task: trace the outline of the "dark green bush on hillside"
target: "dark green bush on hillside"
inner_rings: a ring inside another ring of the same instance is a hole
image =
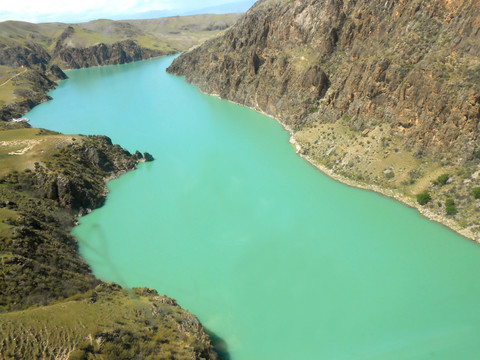
[[[442,186],[446,184],[450,177],[450,175],[448,174],[441,174],[437,179],[433,181],[433,184],[436,185]]]
[[[453,199],[450,198],[446,200],[445,205],[446,209],[446,213],[449,215],[455,215],[457,212],[457,210]]]
[[[424,205],[428,203],[431,199],[431,197],[429,193],[425,191],[417,195],[417,201],[420,205]]]
[[[475,187],[477,188],[473,188],[473,195],[475,199],[480,199],[480,187]]]

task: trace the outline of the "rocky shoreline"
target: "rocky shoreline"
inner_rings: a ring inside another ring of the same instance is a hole
[[[424,216],[441,223],[472,240],[480,241],[480,203],[477,199],[480,183],[480,132],[480,84],[477,67],[480,51],[475,22],[479,9],[473,0],[461,0],[454,4],[436,0],[428,4],[417,1],[398,3],[390,0],[382,4],[365,1],[343,3],[339,1],[321,2],[313,1],[260,0],[224,35],[208,41],[176,58],[166,71],[181,76],[204,92],[259,111],[278,120],[291,134],[298,153],[329,176],[350,185],[371,190],[396,199],[419,210]],[[426,204],[416,198],[422,194],[428,195]]]
[[[469,229],[463,229],[454,221],[450,217],[441,215],[431,211],[415,202],[411,197],[404,194],[397,190],[386,188],[373,184],[367,184],[342,176],[331,169],[317,162],[309,156],[305,154],[301,146],[296,140],[294,131],[291,127],[281,120],[272,115],[265,112],[261,109],[243,104],[227,99],[230,103],[246,107],[273,119],[279,123],[290,134],[289,143],[294,147],[297,154],[308,162],[314,167],[329,177],[346,185],[356,188],[375,192],[387,197],[392,198],[416,210],[422,215],[428,219],[436,222],[447,227],[468,239],[476,242],[480,244],[480,234],[473,232]],[[204,94],[222,99],[219,94],[206,92],[199,89]]]
[[[78,252],[77,241],[70,233],[78,218],[103,205],[108,191],[106,185],[108,181],[136,168],[139,163],[153,160],[153,156],[147,153],[130,153],[104,136],[63,135],[55,132],[31,128],[26,123],[0,129],[0,136],[11,138],[8,133],[13,130],[24,142],[31,138],[37,141],[26,153],[17,155],[19,162],[40,153],[49,153],[36,161],[33,169],[28,167],[22,171],[13,171],[0,178],[0,255],[2,261],[0,288],[0,337],[5,339],[0,347],[0,357],[36,357],[39,352],[45,358],[55,358],[63,353],[76,354],[78,358],[101,355],[107,358],[122,358],[131,352],[142,355],[175,353],[193,359],[218,359],[209,335],[195,316],[180,308],[174,300],[158,294],[155,290],[147,289],[122,290],[118,285],[106,283],[94,277],[89,267]],[[124,313],[121,322],[115,323],[113,318],[103,316],[105,311],[113,308],[119,313]],[[81,334],[67,338],[58,335],[59,327],[66,333]],[[34,340],[25,338],[24,326],[34,335]],[[72,311],[67,325],[63,314]],[[95,321],[87,320],[93,312]],[[145,317],[144,321],[137,320],[138,316]],[[30,325],[30,319],[38,320]]]

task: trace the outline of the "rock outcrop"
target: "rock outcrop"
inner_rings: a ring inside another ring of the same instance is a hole
[[[56,42],[53,57],[59,59],[61,64],[65,67],[71,69],[83,68],[95,66],[108,65],[114,65],[123,64],[144,59],[166,55],[164,51],[149,49],[139,46],[135,40],[124,40],[111,44],[99,43],[92,46],[81,48],[70,45],[68,40],[75,32],[74,27],[70,26],[65,29]]]
[[[472,187],[480,185],[474,174],[480,169],[480,8],[477,0],[394,1],[340,0],[260,0],[231,28],[222,36],[209,41],[177,58],[167,71],[183,76],[204,91],[272,115],[291,129],[300,152],[312,162],[334,176],[353,183],[397,196],[412,204],[414,195],[424,189],[437,193],[430,204],[423,207],[431,216],[459,230],[468,228],[467,235],[474,238],[480,234],[479,210],[472,196]],[[442,172],[456,173],[452,184],[441,191],[430,184]],[[453,218],[446,219],[444,205],[447,196],[452,198],[464,208]]]
[[[23,124],[9,124],[0,131],[20,131],[24,139],[28,136],[56,138],[51,148],[46,148],[47,155],[31,169],[11,172],[0,179],[0,257],[3,261],[0,276],[0,358],[65,358],[74,359],[103,358],[108,359],[161,358],[205,360],[217,360],[218,356],[208,334],[195,316],[180,307],[175,300],[158,294],[155,290],[143,288],[126,291],[116,284],[105,283],[93,276],[90,269],[78,252],[76,239],[69,233],[78,215],[102,205],[106,195],[106,181],[136,167],[138,162],[154,159],[150,154],[137,152],[131,154],[104,136],[68,136],[45,130],[33,133],[30,128],[19,130]]]

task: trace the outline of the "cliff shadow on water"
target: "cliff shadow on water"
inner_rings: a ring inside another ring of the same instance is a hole
[[[205,330],[210,337],[211,340],[213,344],[215,350],[219,356],[221,360],[231,360],[231,356],[228,349],[228,345],[226,341],[221,337],[217,334],[211,330],[205,328]]]

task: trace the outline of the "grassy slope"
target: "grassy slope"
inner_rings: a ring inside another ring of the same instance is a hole
[[[176,305],[173,300],[149,290],[137,289],[128,293],[114,285],[103,284],[90,291],[52,305],[20,311],[0,314],[0,358],[7,359],[21,354],[22,358],[67,359],[84,359],[88,358],[123,359],[143,358],[156,359],[194,359],[201,354],[205,355],[213,350],[208,340],[204,343],[198,340],[206,337],[196,318]]]
[[[55,150],[72,142],[72,136],[58,134],[35,128],[23,128],[23,124],[17,124],[5,123],[0,125],[0,178],[4,177],[12,171],[16,171],[20,172],[28,169],[33,170],[35,162],[41,163],[55,152]],[[15,219],[19,214],[18,210],[14,210],[5,208],[0,208],[0,239],[11,238],[11,227],[8,223],[8,219]]]
[[[116,21],[105,19],[96,20],[85,23],[72,24],[54,23],[47,23],[35,24],[17,21],[6,21],[0,23],[0,43],[13,42],[23,45],[33,41],[42,45],[45,49],[49,49],[68,26],[72,26],[76,31],[71,46],[78,47],[87,47],[101,42],[108,44],[128,39],[136,40],[142,45],[149,48],[170,47],[174,44],[178,46],[177,51],[181,51],[200,42],[205,39],[216,35],[221,31],[234,23],[241,14],[210,15],[201,15],[140,20],[130,20]]]
[[[52,154],[57,149],[73,142],[74,137],[68,135],[52,134],[45,135],[45,131],[34,128],[29,128],[25,129],[14,129],[6,131],[0,131],[0,178],[13,170],[20,171],[28,169],[34,169],[34,162],[42,162]]]

